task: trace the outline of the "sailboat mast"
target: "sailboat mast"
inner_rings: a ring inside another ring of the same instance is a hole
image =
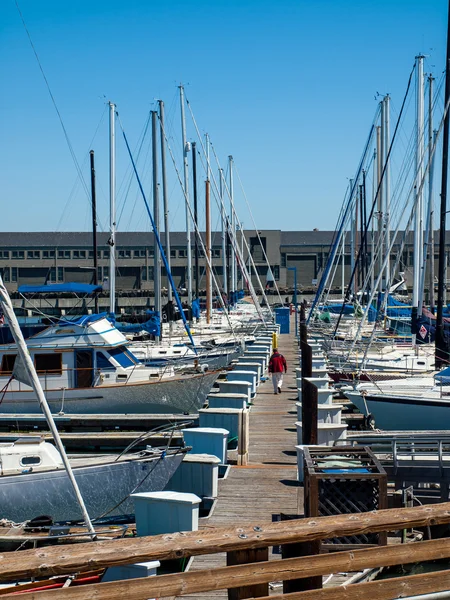
[[[187,254],[187,266],[186,281],[188,293],[188,302],[190,308],[192,304],[192,261],[191,238],[191,228],[189,206],[189,181],[188,158],[188,153],[190,149],[190,144],[187,143],[186,138],[185,110],[184,103],[184,88],[181,84],[179,87],[180,93],[181,120],[182,130],[183,159],[184,167],[184,186],[186,209],[186,232]]]
[[[417,122],[416,143],[416,186],[415,209],[414,236],[414,261],[413,270],[414,274],[413,283],[412,312],[412,322],[411,322],[413,337],[415,333],[417,316],[418,316],[419,296],[424,290],[420,290],[421,272],[423,265],[423,197],[422,191],[423,187],[421,184],[423,175],[423,160],[424,146],[423,142],[424,124],[423,64],[423,55],[416,56],[416,118]]]
[[[209,325],[211,320],[212,308],[212,296],[211,271],[210,267],[211,263],[211,226],[210,203],[210,171],[209,140],[208,134],[206,132],[205,137],[206,150],[207,168],[207,176],[205,184],[205,201],[206,237],[205,241],[206,263],[206,320]]]
[[[224,196],[223,173],[223,169],[219,169],[219,179],[220,185],[219,189],[220,195],[221,224],[222,252],[223,276],[223,289],[226,296],[228,296],[228,288],[227,265],[227,238],[226,217],[223,200]]]
[[[162,180],[163,203],[164,213],[165,243],[165,248],[167,263],[168,261],[169,271],[171,268],[171,255],[170,236],[169,215],[168,200],[167,185],[166,162],[166,152],[164,134],[164,101],[158,100],[159,108],[161,143],[161,158]],[[173,298],[172,293],[172,289],[169,283],[168,288],[168,301],[171,302]],[[172,327],[172,320],[168,326]]]
[[[96,201],[95,167],[94,164],[94,151],[90,150],[91,190],[92,216],[93,249],[93,257],[94,273],[93,282],[95,286],[98,286],[98,267],[97,244],[97,224]],[[95,313],[98,314],[99,310],[98,295],[97,291],[94,293]]]
[[[430,74],[428,78],[429,87],[428,106],[428,158],[430,165],[428,177],[428,191],[429,213],[429,254],[430,258],[429,263],[429,292],[430,310],[434,313],[435,306],[434,291],[435,268],[434,267],[434,213],[433,190],[434,168],[434,155],[432,151],[434,141],[433,124],[433,87],[434,77]]]
[[[445,283],[444,279],[445,275],[447,256],[445,250],[446,216],[447,208],[448,153],[449,135],[449,111],[447,110],[445,115],[443,137],[442,165],[441,186],[440,221],[438,283],[436,333],[436,367],[439,368],[448,361],[448,353],[446,353],[443,326],[443,312]],[[446,107],[450,99],[450,3],[449,1],[447,33],[446,66],[445,95],[444,106]]]
[[[385,233],[385,237],[386,249],[390,248],[390,159],[388,158],[390,146],[390,96],[386,95],[384,99],[384,155],[386,163],[384,177],[384,211]],[[388,253],[385,273],[386,287],[386,289],[390,281],[390,256]]]
[[[115,286],[116,262],[115,251],[116,219],[116,205],[115,158],[115,104],[109,102],[110,114],[109,124],[110,130],[110,152],[109,156],[110,160],[110,236],[108,242],[110,249],[109,285],[110,295],[110,314],[115,315],[115,299],[116,295]]]
[[[211,210],[210,197],[209,162],[209,138],[208,134],[205,134],[206,152],[206,170],[205,193],[205,201],[206,237],[205,242],[206,264],[206,321],[209,325],[211,321],[212,305],[211,280],[211,271],[210,267],[211,263]]]
[[[199,232],[198,223],[198,205],[197,182],[197,162],[196,143],[192,142],[192,147],[193,191],[194,217],[195,229],[194,260],[194,268],[195,290],[195,297],[199,299],[199,283],[200,279],[199,262],[199,251],[198,230]]]
[[[153,215],[156,231],[159,236],[160,233],[159,189],[158,180],[158,153],[157,146],[158,138],[157,115],[157,111],[151,111],[152,123],[152,160],[153,182]],[[154,309],[161,319],[161,258],[159,246],[155,242],[154,247]],[[159,336],[156,336],[156,341],[159,341]]]
[[[231,155],[228,157],[229,161],[229,171],[230,193],[230,213],[231,233],[231,237],[235,240],[235,233],[236,229],[235,224],[235,218],[234,203],[233,199],[234,195],[233,186],[233,158]],[[236,290],[236,255],[234,242],[232,242],[231,247],[231,258],[230,263],[231,273],[231,291],[233,294]]]

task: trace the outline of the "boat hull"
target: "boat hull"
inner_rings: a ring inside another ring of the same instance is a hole
[[[208,371],[204,373],[151,382],[122,385],[101,386],[92,388],[45,390],[45,394],[52,413],[59,414],[166,414],[178,413],[187,414],[196,413],[203,405],[220,371]],[[6,392],[0,405],[0,414],[41,414],[41,409],[33,390],[10,391]]]
[[[369,413],[373,416],[376,428],[394,431],[431,431],[442,430],[446,428],[450,417],[450,401],[421,398],[403,397],[387,396],[383,397],[367,395],[363,398],[359,393],[345,393],[363,414]]]
[[[89,515],[92,520],[103,516],[112,517],[126,515],[132,515],[134,511],[133,502],[129,495],[134,492],[147,492],[162,491],[183,459],[184,452],[169,453],[163,457],[154,456],[145,458],[138,458],[98,465],[74,467],[73,471]],[[62,470],[35,472],[0,477],[0,517],[19,523],[41,515],[50,515],[54,522],[82,520],[82,516],[66,471]]]

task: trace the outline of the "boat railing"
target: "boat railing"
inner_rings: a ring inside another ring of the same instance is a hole
[[[320,553],[320,541],[336,537],[424,528],[450,523],[450,501],[439,504],[319,517],[310,517],[270,522],[236,523],[225,527],[207,528],[196,531],[66,545],[63,554],[60,546],[51,546],[11,553],[8,559],[0,562],[0,582],[74,573],[134,563],[137,555],[140,561],[160,561],[177,558],[185,563],[192,557],[227,553],[226,566],[211,568],[210,563],[199,564],[197,568],[171,574],[101,583],[93,583],[86,589],[66,587],[48,592],[55,600],[75,597],[102,600],[125,596],[131,598],[196,597],[204,591],[214,596],[218,590],[228,590],[228,598],[260,598],[270,600],[270,583],[290,581],[297,591],[293,593],[284,592],[276,595],[279,599],[306,600],[313,598],[331,598],[335,600],[355,600],[363,598],[393,598],[434,593],[450,590],[450,573],[447,562],[437,562],[436,570],[375,581],[358,582],[317,591],[322,586],[323,576],[340,573],[357,572],[377,567],[394,566],[450,558],[450,545],[447,538],[364,548],[344,547],[340,551]],[[275,561],[269,549],[281,546],[282,558]]]

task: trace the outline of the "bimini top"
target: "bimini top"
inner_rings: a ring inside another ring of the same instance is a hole
[[[39,294],[62,293],[85,294],[89,295],[98,292],[102,292],[102,286],[98,285],[94,285],[72,282],[67,283],[58,283],[39,286],[31,285],[23,285],[18,288],[19,293],[32,293]]]
[[[102,315],[93,315],[72,322],[68,320],[49,327],[26,340],[27,348],[61,349],[64,348],[85,349],[95,347],[114,347],[128,344],[127,339],[111,324],[109,320]],[[4,351],[10,349],[16,348],[15,344],[8,344],[0,346],[0,350]]]

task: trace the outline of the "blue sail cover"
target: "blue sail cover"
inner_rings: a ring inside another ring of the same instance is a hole
[[[61,293],[86,294],[88,295],[102,291],[102,286],[72,282],[67,283],[58,283],[39,286],[29,285],[23,285],[18,288],[19,293],[32,293],[38,294]]]
[[[403,303],[395,298],[391,295],[388,295],[386,306],[386,316],[391,317],[411,317],[411,306]],[[382,294],[379,295],[382,296]]]
[[[122,333],[126,335],[128,333],[139,333],[145,331],[150,334],[159,337],[161,336],[161,325],[160,316],[158,312],[152,311],[147,311],[147,314],[149,317],[147,321],[143,323],[116,323],[115,325],[118,330]]]
[[[318,310],[328,312],[332,314],[341,314],[342,308],[343,307],[342,303],[335,303],[337,304],[332,304],[321,306],[323,307],[318,307]],[[342,314],[347,315],[355,313],[355,307],[351,304],[345,304],[343,310]]]
[[[198,298],[194,300],[193,299],[191,308],[192,310],[192,316],[197,319],[200,318],[200,301]]]

